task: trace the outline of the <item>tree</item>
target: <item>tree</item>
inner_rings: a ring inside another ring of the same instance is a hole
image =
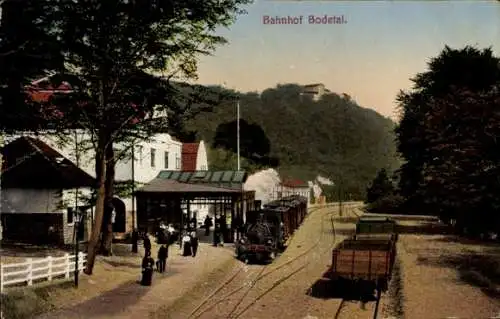
[[[445,221],[456,220],[459,231],[466,231],[471,234],[476,235],[489,231],[494,232],[500,232],[498,212],[500,205],[500,184],[497,177],[500,172],[500,155],[498,151],[500,132],[500,115],[498,111],[500,107],[500,85],[489,90],[481,92],[473,92],[459,88],[447,96],[431,100],[427,106],[425,130],[425,135],[431,142],[428,152],[432,160],[426,164],[423,172],[424,178],[420,190],[428,206],[432,208]]]
[[[241,119],[239,124],[240,126],[240,152],[242,156],[251,159],[269,156],[271,148],[270,142],[263,129],[258,125],[254,123],[249,124],[246,120]],[[219,124],[217,127],[214,139],[211,145],[215,148],[220,147],[231,151],[235,153],[237,152],[237,121],[234,120],[229,122]]]
[[[72,85],[74,92],[69,95],[54,97],[51,102],[61,112],[59,128],[80,127],[90,132],[96,153],[97,193],[95,219],[88,247],[88,259],[86,273],[91,275],[104,217],[104,209],[110,188],[105,185],[110,179],[115,160],[113,142],[129,139],[143,139],[156,127],[169,124],[169,114],[181,110],[188,112],[195,101],[193,93],[188,100],[179,85],[171,82],[195,77],[197,56],[210,53],[226,40],[213,34],[217,26],[229,26],[240,11],[239,6],[249,2],[245,0],[229,0],[222,3],[197,0],[181,1],[116,0],[112,1],[41,1],[52,6],[51,10],[40,14],[51,23],[50,29],[58,41],[64,56],[62,75]]]
[[[430,100],[448,96],[456,89],[462,89],[471,92],[479,92],[490,89],[500,78],[500,72],[498,68],[499,59],[494,56],[491,49],[480,50],[469,46],[459,49],[453,49],[446,46],[439,56],[432,59],[428,65],[428,71],[416,75],[412,80],[414,84],[412,90],[408,92],[401,91],[397,98],[401,114],[401,119],[395,131],[397,138],[397,147],[404,161],[399,173],[400,177],[399,188],[402,195],[406,197],[406,207],[417,210],[424,209],[425,203],[421,190],[421,186],[424,182],[424,167],[433,160],[430,151],[430,141],[425,132],[425,126],[428,120],[427,115],[431,104]]]
[[[438,57],[431,60],[428,72],[416,75],[414,91],[400,94],[402,119],[396,131],[398,138],[398,147],[405,161],[400,173],[400,186],[403,194],[407,197],[406,206],[424,208],[438,215],[445,221],[456,220],[459,228],[464,229],[466,225],[473,232],[481,232],[497,222],[495,210],[497,206],[498,183],[495,176],[497,168],[497,128],[500,118],[497,116],[500,78],[500,59],[494,56],[490,49],[480,50],[471,47],[455,50],[446,47]]]
[[[377,174],[372,183],[367,189],[366,194],[366,203],[373,203],[381,198],[391,194],[395,191],[394,185],[388,175],[386,169],[381,169]]]
[[[303,180],[313,180],[318,174],[332,177],[338,185],[342,184],[342,189],[349,190],[355,200],[365,199],[366,188],[373,179],[380,167],[386,167],[391,171],[399,166],[394,139],[394,122],[370,109],[358,106],[354,101],[346,99],[335,93],[326,93],[318,102],[306,97],[301,97],[302,85],[286,84],[264,90],[261,95],[255,92],[241,93],[228,92],[238,96],[240,102],[241,118],[248,123],[255,123],[262,128],[270,142],[270,157],[280,160],[270,164],[263,159],[259,161],[262,166],[279,166],[280,173]],[[231,102],[220,105],[210,113],[204,112],[195,117],[189,124],[189,129],[198,131],[198,136],[212,146],[220,124],[233,122],[236,117],[234,98]],[[228,136],[228,142],[233,143],[230,149],[235,150],[236,133],[233,125],[233,131]],[[338,187],[331,187],[326,192],[330,198],[338,198]],[[211,160],[211,166],[224,166]],[[339,182],[339,172],[343,172],[342,183]],[[221,159],[221,164],[225,161],[223,157],[216,157]],[[241,131],[241,140],[245,138]]]
[[[57,40],[50,27],[50,22],[45,15],[54,8],[48,1],[28,0],[8,0],[1,1],[0,48],[0,126],[1,131],[26,130],[34,130],[45,126],[40,105],[28,99],[26,88],[30,85],[32,80],[45,76],[48,71],[63,69],[63,59]]]

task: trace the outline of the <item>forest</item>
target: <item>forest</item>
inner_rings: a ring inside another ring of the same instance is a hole
[[[199,113],[187,124],[187,128],[197,134],[191,138],[202,139],[210,146],[209,159],[212,169],[236,169],[236,102],[240,104],[240,125],[241,167],[251,172],[264,167],[276,167],[283,178],[292,178],[312,181],[318,174],[330,178],[337,186],[325,188],[325,192],[331,201],[340,195],[345,199],[364,199],[366,187],[380,169],[385,168],[392,171],[399,165],[396,152],[394,129],[395,123],[372,110],[360,106],[346,94],[328,93],[324,95],[317,101],[308,96],[302,95],[303,87],[298,84],[282,84],[265,90],[261,93],[244,93],[227,90],[220,87],[212,87],[213,90],[223,91],[221,95],[226,97],[223,102],[208,111]]]

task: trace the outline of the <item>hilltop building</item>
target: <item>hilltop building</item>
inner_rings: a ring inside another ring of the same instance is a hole
[[[303,96],[307,96],[311,97],[314,101],[318,101],[324,94],[330,93],[330,91],[329,90],[325,88],[325,85],[321,83],[316,83],[318,84],[311,84],[303,86],[303,91],[301,95]]]

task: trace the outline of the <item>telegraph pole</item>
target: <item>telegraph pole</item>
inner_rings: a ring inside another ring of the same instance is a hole
[[[339,181],[338,191],[339,209],[339,216],[342,217],[343,215],[343,180],[342,167],[341,162],[343,165],[344,158],[345,156],[344,151],[345,137],[344,135],[345,131],[342,127],[341,133],[339,137],[339,161],[338,165],[339,169],[339,177],[338,175]],[[343,127],[345,122],[346,124],[346,105],[342,105],[342,113],[343,115],[341,119]]]
[[[237,171],[240,171],[240,107],[239,98],[237,98],[237,102],[236,106],[237,110]]]

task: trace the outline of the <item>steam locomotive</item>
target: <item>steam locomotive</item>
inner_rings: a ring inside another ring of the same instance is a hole
[[[271,202],[265,205],[262,210],[250,211],[246,213],[246,222],[242,238],[237,242],[235,250],[237,258],[248,263],[255,261],[267,262],[274,260],[278,254],[282,252],[286,247],[286,241],[301,224],[307,213],[307,198],[302,196],[292,195]]]

